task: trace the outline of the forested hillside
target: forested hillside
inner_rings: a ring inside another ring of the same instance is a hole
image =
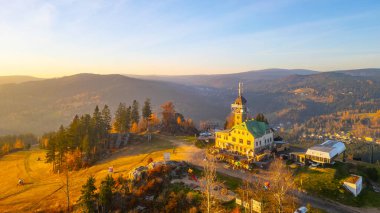
[[[202,120],[211,120],[219,122],[222,126],[229,112],[230,104],[236,97],[238,81],[242,81],[244,85],[244,95],[247,100],[251,114],[264,113],[272,124],[283,122],[304,122],[312,117],[341,111],[358,109],[364,112],[376,112],[380,107],[380,69],[363,69],[359,70],[328,72],[321,73],[305,70],[273,70],[226,75],[182,76],[173,77],[157,76],[155,80],[141,79],[117,75],[104,75],[82,74],[60,78],[14,84],[0,85],[0,134],[8,134],[30,132],[38,134],[56,129],[60,124],[68,124],[76,114],[83,114],[91,112],[96,105],[109,105],[111,110],[115,110],[120,101],[130,105],[134,99],[142,103],[146,97],[150,97],[154,111],[158,111],[161,104],[167,101],[175,102],[177,111],[190,116],[197,125]]]
[[[153,111],[157,111],[162,103],[169,101],[175,102],[178,112],[189,115],[195,120],[200,120],[204,116],[207,118],[223,118],[228,112],[227,98],[221,95],[222,93],[218,90],[212,90],[201,87],[196,87],[184,86],[173,83],[167,83],[129,78],[121,75],[106,75],[81,74],[68,77],[0,86],[0,134],[32,132],[38,134],[57,129],[62,124],[66,125],[71,121],[76,114],[82,114],[91,113],[95,106],[109,105],[113,112],[121,101],[131,105],[134,99],[142,103],[146,97],[150,97],[152,102]]]

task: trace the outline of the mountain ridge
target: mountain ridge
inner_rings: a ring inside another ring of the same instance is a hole
[[[32,77],[34,76],[20,75],[10,75],[8,76],[0,76],[0,85],[7,84],[17,84],[25,82],[34,81],[44,80],[42,78]]]
[[[365,70],[343,72],[322,72],[306,75],[289,75],[267,79],[242,79],[230,77],[212,81],[210,79],[193,84],[186,84],[181,81],[172,81],[172,82],[134,78],[118,74],[102,75],[86,73],[56,78],[25,82],[17,84],[0,84],[0,134],[21,133],[31,132],[38,134],[57,129],[61,124],[67,124],[77,114],[92,113],[96,105],[109,105],[113,113],[120,102],[131,104],[134,99],[138,100],[141,105],[146,98],[151,98],[155,113],[160,112],[160,105],[166,101],[173,101],[178,112],[192,118],[197,125],[200,120],[211,120],[219,122],[221,127],[230,110],[230,104],[236,98],[238,81],[242,81],[244,85],[244,96],[248,101],[248,105],[253,115],[261,112],[265,114],[273,124],[281,122],[303,122],[311,117],[357,107],[363,110],[370,111],[380,108],[380,77],[377,73],[379,69],[371,69],[369,73]],[[359,72],[359,74],[350,75],[351,72]],[[356,76],[364,72],[369,74]]]

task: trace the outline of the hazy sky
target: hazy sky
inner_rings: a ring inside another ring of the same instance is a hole
[[[259,1],[227,0],[189,0],[185,1],[167,0],[124,0],[47,0],[0,0],[0,75],[33,75],[43,77],[59,76],[83,72],[100,73],[165,74],[204,74],[237,72],[267,68],[305,68],[319,70],[327,70],[372,67],[380,67],[380,1],[354,0],[298,0]]]

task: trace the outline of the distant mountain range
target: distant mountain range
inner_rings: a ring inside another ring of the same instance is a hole
[[[94,106],[108,104],[114,112],[119,102],[125,102],[130,105],[135,98],[142,104],[145,98],[151,98],[155,111],[159,112],[159,106],[169,99],[174,102],[178,111],[192,118],[197,122],[201,120],[211,120],[218,121],[222,125],[229,112],[230,104],[236,96],[238,81],[244,82],[245,96],[252,114],[263,112],[272,123],[287,122],[302,122],[310,117],[347,109],[375,110],[380,108],[380,69],[349,70],[329,72],[321,72],[306,70],[269,69],[267,70],[221,75],[165,76],[139,76],[80,74],[61,78],[38,80],[34,79],[30,81],[16,84],[10,82],[0,85],[0,134],[32,132],[38,134],[57,129],[60,124],[67,124],[75,114],[92,113]]]
[[[242,81],[248,84],[252,82],[266,80],[273,80],[292,75],[307,75],[319,73],[316,71],[301,69],[294,69],[290,70],[286,69],[266,69],[264,70],[260,70],[229,74],[202,75],[187,75],[175,76],[153,75],[148,76],[140,75],[126,75],[128,76],[141,79],[161,81],[170,82],[174,82],[186,85],[201,86],[205,86],[217,88],[231,89],[236,87],[237,82]]]
[[[38,78],[30,76],[20,76],[14,75],[16,76],[0,76],[0,85],[5,84],[16,84],[30,81],[34,81],[43,80],[40,78]]]

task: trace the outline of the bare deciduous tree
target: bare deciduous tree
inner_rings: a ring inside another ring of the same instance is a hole
[[[290,211],[295,208],[295,198],[293,194],[295,188],[294,178],[292,173],[281,160],[275,159],[272,163],[270,167],[270,171],[271,171],[269,179],[270,181],[270,189],[269,187],[270,194],[273,200],[273,212],[278,212],[280,213]]]
[[[268,191],[264,188],[264,181],[265,180],[254,177],[252,174],[248,174],[249,178],[244,181],[242,185],[239,189],[238,192],[243,202],[248,202],[250,207],[251,208],[252,208],[251,203],[252,198],[256,201],[260,202],[262,206],[261,210],[265,212],[265,207],[268,202],[269,198],[268,197],[270,196]],[[245,210],[244,212],[253,212],[253,209],[249,209],[249,211]]]
[[[217,206],[218,208],[217,202],[214,196],[213,195],[214,188],[217,184],[216,175],[216,161],[215,156],[214,156],[207,151],[206,150],[204,165],[203,177],[200,178],[200,184],[204,197],[204,199],[202,203],[202,206],[207,213],[213,212],[217,212]]]

